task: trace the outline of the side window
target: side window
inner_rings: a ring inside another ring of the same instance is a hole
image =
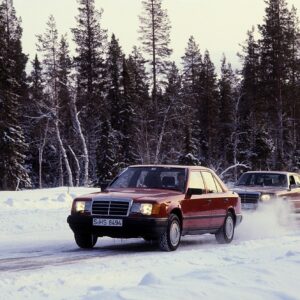
[[[218,191],[216,186],[215,181],[212,174],[208,172],[202,172],[203,177],[206,184],[206,186],[209,192],[212,193],[217,193]]]
[[[298,175],[296,175],[295,178],[296,183],[297,187],[300,187],[300,176]]]
[[[205,189],[205,188],[204,184],[203,179],[200,172],[194,171],[193,170],[190,174],[190,178],[189,185],[190,188],[198,188]]]
[[[223,191],[222,187],[221,186],[215,177],[213,175],[215,183],[217,188],[217,192],[220,193],[224,192]]]

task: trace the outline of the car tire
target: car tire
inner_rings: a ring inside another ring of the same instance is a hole
[[[181,235],[181,228],[180,221],[177,215],[173,214],[171,214],[168,220],[168,223],[166,229],[161,235],[158,241],[159,245],[159,248],[164,251],[172,251],[176,250],[180,243]]]
[[[74,235],[76,243],[80,248],[87,249],[92,249],[95,245],[97,242],[97,236],[96,236],[92,234],[76,234]]]
[[[217,242],[221,244],[227,244],[231,242],[233,240],[235,227],[235,222],[232,213],[228,212],[225,218],[224,223],[222,226],[215,235]]]

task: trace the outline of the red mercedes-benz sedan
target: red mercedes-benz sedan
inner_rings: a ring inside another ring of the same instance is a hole
[[[167,251],[176,250],[180,242],[181,236],[209,233],[215,234],[218,243],[230,243],[234,236],[234,229],[242,220],[240,199],[238,194],[228,190],[226,186],[214,172],[208,168],[196,166],[150,165],[138,165],[129,167],[116,177],[104,191],[83,196],[74,199],[70,216],[68,218],[68,222],[74,233],[76,244],[82,248],[93,248],[99,237],[107,236],[115,238],[126,238],[141,237],[147,240],[155,240],[161,249]]]

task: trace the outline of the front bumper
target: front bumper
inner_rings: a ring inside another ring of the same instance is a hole
[[[100,216],[73,215],[68,215],[67,221],[70,227],[75,234],[93,234],[99,237],[106,236],[114,238],[126,238],[145,237],[154,239],[159,237],[165,230],[167,225],[168,219],[166,218],[140,217],[123,217],[123,227],[113,227],[93,226],[93,218],[95,217],[99,218]],[[113,217],[109,217],[110,219],[114,219]]]

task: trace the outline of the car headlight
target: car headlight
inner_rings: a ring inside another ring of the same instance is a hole
[[[149,203],[134,203],[131,208],[131,212],[134,213],[140,213],[144,215],[151,215],[152,213],[152,209],[153,205]]]
[[[75,204],[75,212],[81,212],[90,211],[91,205],[91,201],[76,201]]]
[[[263,194],[262,196],[261,194],[260,200],[263,201],[269,201],[271,199],[271,195],[267,194]]]

